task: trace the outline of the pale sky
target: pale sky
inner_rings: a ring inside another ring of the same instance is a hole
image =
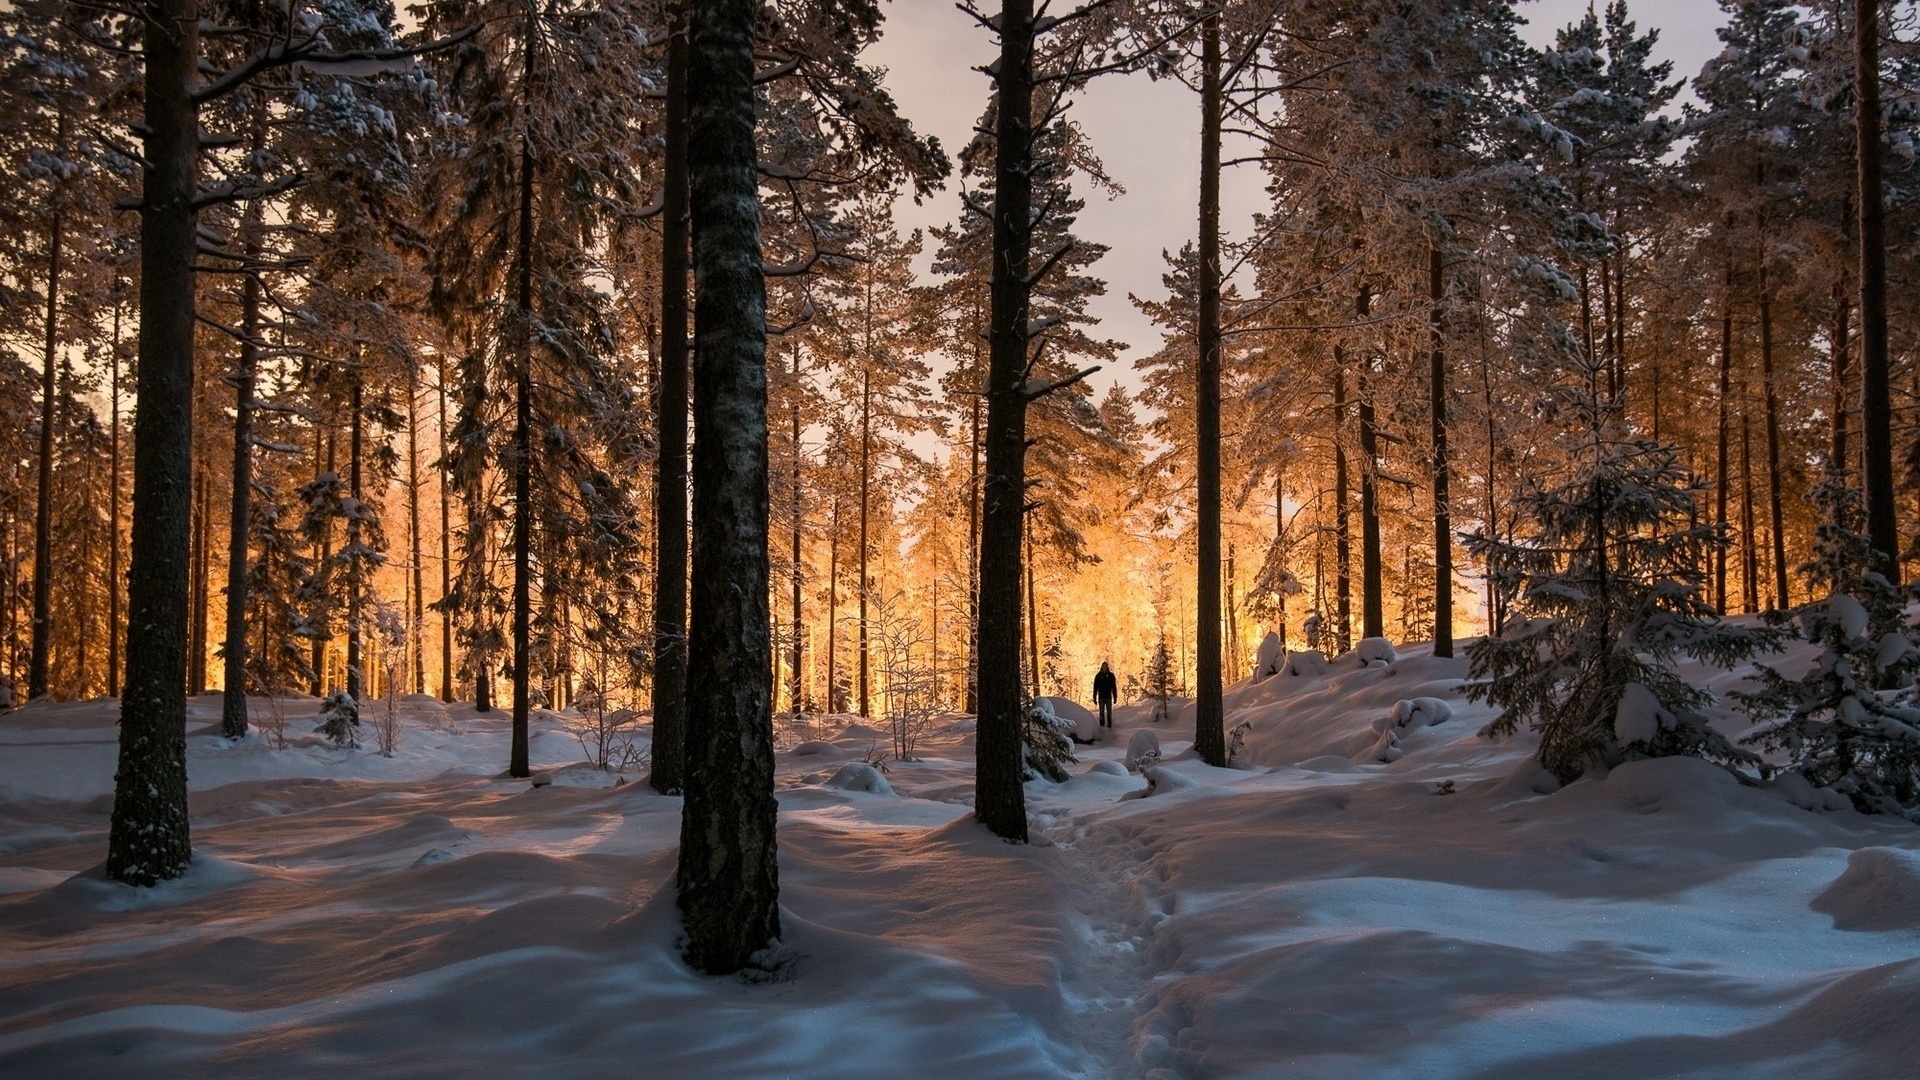
[[[1160,341],[1158,330],[1126,300],[1129,292],[1153,299],[1163,295],[1161,250],[1175,250],[1197,234],[1198,96],[1175,81],[1151,81],[1142,76],[1108,76],[1096,82],[1071,111],[1126,194],[1112,200],[1091,191],[1076,230],[1083,238],[1107,244],[1112,250],[1091,271],[1108,282],[1108,293],[1092,306],[1102,321],[1097,333],[1132,344],[1116,365],[1131,386],[1130,360],[1152,353]],[[889,0],[884,37],[866,56],[890,70],[886,84],[917,130],[937,136],[951,155],[964,146],[987,98],[988,80],[976,68],[994,56],[993,39],[947,0]],[[1655,57],[1674,61],[1676,77],[1691,79],[1720,48],[1714,32],[1721,15],[1715,0],[1629,0],[1629,11],[1642,32],[1657,27],[1661,32]],[[1223,183],[1223,229],[1244,236],[1260,198],[1262,177],[1255,166],[1230,169]],[[1550,44],[1555,30],[1581,17],[1589,0],[1522,0],[1523,34],[1536,45]],[[956,181],[921,207],[903,203],[898,214],[904,228],[952,221],[958,208]],[[1097,392],[1103,392],[1116,373],[1110,369],[1093,378]]]

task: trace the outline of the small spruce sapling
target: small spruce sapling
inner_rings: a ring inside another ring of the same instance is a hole
[[[1175,691],[1172,660],[1164,635],[1158,639],[1149,659],[1145,681],[1145,695],[1152,703],[1151,722],[1159,723],[1170,719],[1170,700]]]
[[[1759,691],[1735,694],[1762,726],[1744,741],[1784,758],[1782,769],[1803,775],[1812,784],[1845,794],[1861,811],[1920,816],[1920,715],[1910,685],[1920,663],[1900,591],[1872,568],[1873,553],[1868,537],[1856,529],[1860,519],[1858,491],[1829,476],[1811,494],[1824,517],[1816,532],[1814,560],[1802,568],[1829,596],[1803,605],[1779,620],[1795,625],[1799,636],[1820,650],[1810,670],[1795,680],[1770,666],[1758,665]]]
[[[323,700],[320,716],[320,721],[315,730],[323,735],[337,747],[348,749],[358,749],[357,735],[360,724],[358,704],[345,690],[334,690]]]
[[[1503,708],[1483,734],[1510,735],[1523,722],[1541,735],[1539,761],[1564,783],[1628,758],[1687,754],[1732,763],[1756,760],[1711,727],[1701,713],[1714,697],[1680,678],[1673,669],[1679,656],[1726,668],[1774,644],[1774,633],[1723,622],[1704,598],[1703,553],[1727,544],[1725,535],[1695,512],[1704,489],[1687,473],[1674,447],[1623,435],[1590,383],[1586,389],[1564,388],[1561,401],[1577,419],[1565,475],[1555,483],[1531,485],[1517,500],[1518,526],[1510,537],[1474,532],[1464,542],[1496,583],[1514,587],[1517,611],[1502,630],[1471,645],[1469,696]]]
[[[1045,701],[1028,700],[1023,707],[1023,780],[1043,779],[1061,784],[1070,778],[1066,766],[1077,760],[1073,754],[1071,736],[1075,729],[1074,722],[1057,717]]]

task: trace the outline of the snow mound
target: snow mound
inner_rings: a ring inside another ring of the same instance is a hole
[[[1125,759],[1125,768],[1135,771],[1143,771],[1159,762],[1161,755],[1161,748],[1157,734],[1149,729],[1139,729],[1131,736]]]
[[[1263,681],[1280,673],[1286,661],[1286,654],[1277,633],[1269,631],[1258,646],[1252,677],[1255,682]]]
[[[1884,847],[1871,847],[1852,852],[1845,871],[1809,905],[1814,911],[1831,915],[1836,930],[1873,932],[1920,928],[1920,852]]]
[[[1149,783],[1147,788],[1138,793],[1138,797],[1149,797],[1177,791],[1192,790],[1203,786],[1200,781],[1183,772],[1156,765],[1149,767],[1144,771]]]
[[[1098,741],[1099,727],[1097,715],[1076,702],[1063,697],[1043,697],[1035,699],[1035,705],[1044,705],[1056,720],[1074,725],[1073,737],[1082,744]]]
[[[1636,682],[1625,685],[1617,708],[1614,724],[1616,736],[1622,745],[1630,746],[1636,743],[1650,745],[1658,736],[1661,728],[1678,726],[1678,720],[1660,704],[1656,696],[1645,686]]]
[[[1289,653],[1286,658],[1285,670],[1290,676],[1301,677],[1323,676],[1328,672],[1328,662],[1324,654],[1317,650],[1305,650],[1299,652]]]
[[[863,761],[845,762],[824,785],[832,789],[851,792],[862,792],[880,795],[894,795],[892,787],[875,766]]]
[[[814,756],[836,752],[839,748],[831,742],[817,740],[808,740],[795,745],[791,752],[793,756]]]
[[[1436,726],[1452,719],[1452,708],[1446,701],[1435,697],[1419,697],[1411,699],[1402,699],[1394,705],[1390,718],[1395,726],[1403,728]]]
[[[1391,642],[1386,637],[1370,637],[1362,639],[1355,647],[1354,655],[1362,666],[1383,665],[1390,664],[1397,659],[1397,653]]]
[[[1394,723],[1390,720],[1375,720],[1372,727],[1373,740],[1352,757],[1357,762],[1376,762],[1389,763],[1399,760],[1404,754]]]
[[[1773,788],[1792,805],[1804,810],[1815,811],[1834,811],[1852,808],[1851,800],[1845,795],[1830,788],[1816,786],[1799,772],[1787,771],[1776,776],[1773,781]]]

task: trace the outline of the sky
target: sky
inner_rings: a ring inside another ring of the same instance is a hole
[[[1127,300],[1128,294],[1162,298],[1163,251],[1174,251],[1197,234],[1198,97],[1179,83],[1129,75],[1099,79],[1074,105],[1072,113],[1125,193],[1113,198],[1091,191],[1076,231],[1086,240],[1107,244],[1111,250],[1091,271],[1109,282],[1107,294],[1091,306],[1101,320],[1099,335],[1131,344],[1115,365],[1092,380],[1098,394],[1117,377],[1132,387],[1131,361],[1155,351],[1161,332]],[[889,70],[886,84],[918,131],[936,136],[951,155],[964,146],[988,96],[988,79],[976,69],[994,56],[993,39],[948,0],[888,0],[885,34],[866,56]],[[1673,61],[1676,76],[1690,79],[1720,47],[1714,33],[1722,14],[1713,0],[1629,0],[1629,12],[1641,30],[1660,29],[1655,58]],[[1255,166],[1241,166],[1223,177],[1223,229],[1244,236],[1260,203],[1262,177]],[[1524,37],[1537,46],[1551,43],[1555,30],[1583,16],[1589,0],[1520,0]],[[903,227],[924,227],[952,221],[958,210],[958,179],[920,206],[904,200],[897,211]]]

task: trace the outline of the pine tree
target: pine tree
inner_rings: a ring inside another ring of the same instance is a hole
[[[1713,699],[1673,671],[1677,656],[1727,667],[1771,643],[1768,633],[1720,622],[1706,599],[1695,550],[1725,542],[1715,527],[1699,522],[1697,501],[1704,491],[1685,471],[1677,448],[1622,434],[1602,395],[1603,369],[1586,364],[1586,385],[1564,386],[1557,392],[1572,426],[1565,476],[1533,485],[1520,499],[1520,533],[1511,539],[1475,532],[1466,544],[1493,574],[1509,582],[1518,599],[1507,629],[1469,646],[1470,696],[1502,708],[1486,732],[1507,735],[1524,723],[1541,735],[1539,761],[1563,782],[1629,757],[1689,754],[1730,762],[1748,758],[1708,724],[1701,711]]]
[[[1844,793],[1861,811],[1913,814],[1920,809],[1920,712],[1910,690],[1894,691],[1882,687],[1907,687],[1920,667],[1920,650],[1914,643],[1916,628],[1906,622],[1904,596],[1878,571],[1872,542],[1862,531],[1858,492],[1830,479],[1817,487],[1814,496],[1824,513],[1813,562],[1804,568],[1828,596],[1799,606],[1790,616],[1801,638],[1820,649],[1811,669],[1795,680],[1771,665],[1758,665],[1762,689],[1736,695],[1762,727],[1744,741],[1785,756],[1784,767],[1820,787]]]

